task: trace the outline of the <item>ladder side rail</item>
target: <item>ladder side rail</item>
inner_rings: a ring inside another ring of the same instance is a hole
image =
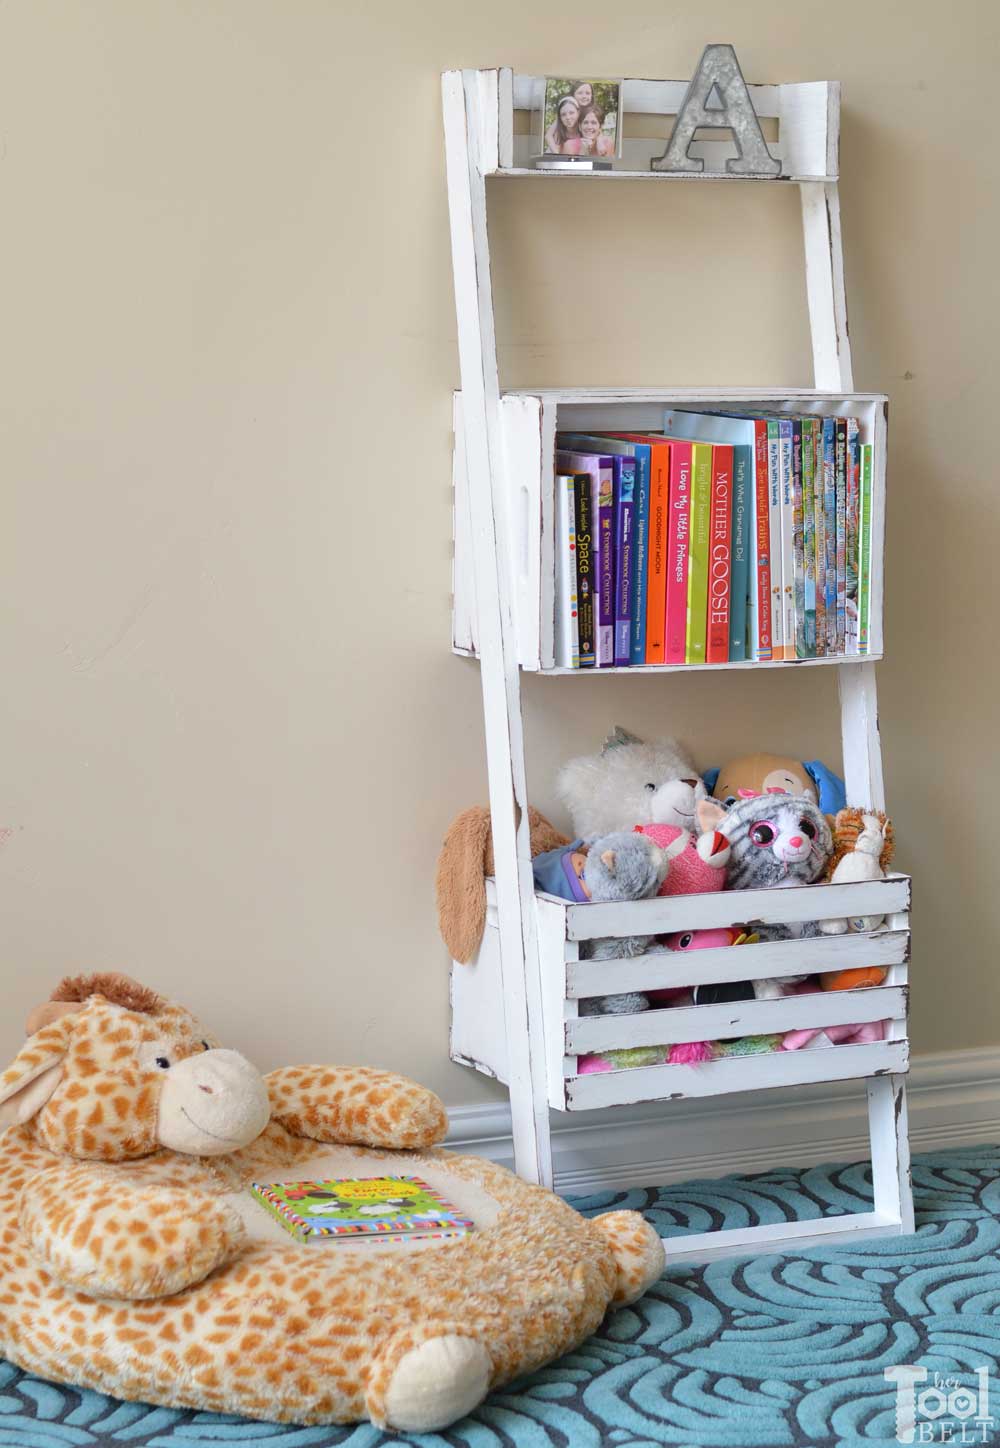
[[[543,1043],[544,1039],[517,650],[517,635],[509,560],[510,531],[502,459],[499,382],[495,340],[481,140],[484,135],[479,72],[446,72],[442,79],[449,205],[465,439],[476,576],[476,607],[496,881],[501,970],[516,1171],[522,1178],[549,1186],[553,1182]]]
[[[834,183],[804,183],[800,186],[805,253],[807,290],[816,388],[842,392],[853,391],[853,372],[849,337],[838,184]],[[876,1211],[883,1210],[899,1221],[902,1233],[914,1231],[914,1216],[909,1160],[906,1076],[896,1074],[872,1079],[866,1086]],[[885,810],[885,790],[878,717],[877,687],[874,663],[839,665],[838,672],[843,762],[847,797],[850,803]],[[829,145],[839,145],[839,135],[831,135]]]

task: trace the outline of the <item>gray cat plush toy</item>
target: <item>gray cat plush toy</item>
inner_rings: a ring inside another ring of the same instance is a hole
[[[726,890],[788,887],[812,884],[822,878],[833,851],[832,831],[823,812],[807,797],[775,793],[740,799],[727,809],[713,799],[700,802],[696,808],[701,829],[717,830],[729,840],[731,849],[727,871]],[[698,987],[695,992],[695,1004],[716,1004],[739,1000],[776,998],[805,977],[795,976],[782,979],[730,982]],[[754,927],[761,940],[787,939],[793,934],[810,937],[818,935],[818,926],[811,921],[799,927],[764,926]]]
[[[826,817],[808,797],[771,793],[739,800],[727,810],[715,800],[704,800],[697,805],[698,820],[702,830],[716,830],[729,840],[731,849],[727,871],[726,889],[776,888],[812,884],[822,877],[833,850],[832,834]]]
[[[589,850],[583,872],[583,880],[592,902],[630,901],[653,898],[668,874],[669,860],[666,852],[645,836],[632,832],[616,832],[598,839]],[[654,946],[654,936],[600,938],[581,943],[580,957],[605,960],[629,958],[644,954]],[[579,1012],[583,1015],[638,1012],[649,1008],[649,999],[638,991],[582,1000]]]

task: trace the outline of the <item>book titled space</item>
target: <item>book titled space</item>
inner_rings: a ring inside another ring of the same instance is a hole
[[[382,1241],[463,1236],[473,1230],[473,1222],[426,1182],[415,1175],[362,1178],[253,1183],[250,1190],[255,1199],[296,1240],[304,1244],[333,1241],[375,1239]]]

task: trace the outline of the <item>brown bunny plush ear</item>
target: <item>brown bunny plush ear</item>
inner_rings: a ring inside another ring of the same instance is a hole
[[[447,833],[437,862],[436,889],[440,932],[454,961],[469,963],[475,956],[481,943],[486,917],[485,878],[494,872],[490,814],[488,808],[477,806],[465,811],[454,820]],[[532,856],[568,844],[569,840],[552,826],[534,807],[529,806],[530,847]]]
[[[455,819],[447,831],[437,863],[436,890],[440,932],[454,960],[467,964],[475,956],[481,940],[486,917],[485,862],[487,846],[490,839],[490,814],[487,808],[479,806],[466,810]]]

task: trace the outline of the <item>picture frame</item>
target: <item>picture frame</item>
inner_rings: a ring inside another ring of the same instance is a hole
[[[623,92],[623,80],[615,79],[546,76],[538,142],[540,159],[563,157],[569,162],[577,161],[608,165],[621,156],[621,103]]]

